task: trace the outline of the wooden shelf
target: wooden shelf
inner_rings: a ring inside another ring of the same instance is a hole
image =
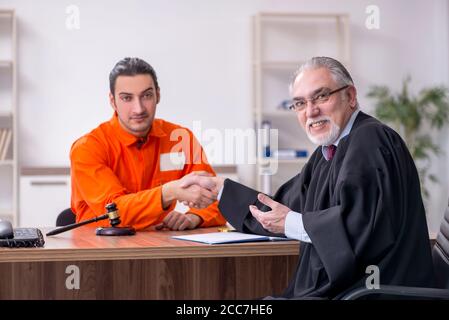
[[[14,10],[0,10],[0,18],[5,18],[9,19],[13,18],[14,14]]]
[[[14,161],[12,160],[0,160],[0,166],[10,165],[14,165]]]
[[[266,70],[278,70],[293,71],[303,64],[304,61],[263,61],[265,62],[261,62],[261,67]]]
[[[296,116],[294,112],[290,110],[277,110],[275,111],[270,111],[264,112],[264,111],[260,114],[262,114],[262,118],[269,117],[273,117],[284,118],[286,117],[291,118],[296,120],[297,119]]]
[[[11,60],[0,60],[0,68],[9,68],[13,66],[13,61]]]
[[[307,163],[308,159],[309,158],[298,158],[296,159],[278,159],[278,162],[284,164],[303,164],[303,165]]]
[[[290,18],[297,23],[302,22],[297,20],[299,19],[335,19],[348,18],[350,15],[340,13],[330,14],[301,13],[297,13],[275,12],[260,12],[259,15],[260,19],[265,22],[267,21],[284,22]]]
[[[11,112],[0,111],[0,117],[8,117],[12,118],[12,116],[13,116]]]
[[[281,164],[306,164],[309,158],[307,157],[299,157],[297,158],[286,159],[268,158],[259,158],[258,161],[259,163],[270,162],[276,162],[276,161]]]
[[[13,214],[12,210],[3,208],[0,208],[0,220],[3,217],[12,217],[12,212]]]

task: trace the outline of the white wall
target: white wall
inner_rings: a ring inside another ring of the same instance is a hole
[[[194,121],[203,119],[202,128],[252,128],[251,109],[251,46],[250,17],[260,11],[315,12],[328,12],[349,13],[351,21],[351,47],[352,59],[350,68],[357,86],[362,109],[371,112],[372,104],[364,97],[371,84],[384,84],[396,89],[400,87],[402,79],[409,73],[413,79],[412,88],[416,91],[424,86],[443,83],[448,85],[448,6],[446,0],[420,1],[396,0],[369,1],[351,0],[296,1],[256,0],[170,0],[136,1],[84,0],[72,1],[50,0],[0,0],[0,7],[16,8],[19,21],[19,65],[20,153],[22,166],[67,166],[70,145],[77,138],[111,116],[111,110],[107,102],[108,74],[116,61],[125,56],[139,56],[150,62],[159,74],[162,96],[157,116],[191,127]],[[432,200],[428,208],[430,230],[436,232],[448,195],[448,157],[435,159],[433,170],[440,176],[441,184],[431,187]],[[379,30],[369,30],[365,27],[366,5],[379,5],[381,18]],[[80,8],[81,29],[69,31],[66,27],[66,7],[73,4]],[[449,150],[447,130],[435,139]]]

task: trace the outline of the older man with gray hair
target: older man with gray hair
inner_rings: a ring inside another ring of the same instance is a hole
[[[352,288],[365,285],[373,265],[380,271],[380,284],[426,287],[433,285],[434,278],[433,274],[428,233],[417,170],[408,150],[400,136],[392,129],[359,110],[356,89],[349,73],[341,63],[329,57],[314,57],[300,67],[291,85],[292,102],[291,107],[310,140],[318,146],[301,172],[283,185],[272,198],[228,179],[192,176],[187,183],[204,184],[213,179],[220,194],[219,208],[227,220],[239,231],[269,235],[278,235],[300,240],[300,257],[296,272],[282,298],[337,298]]]

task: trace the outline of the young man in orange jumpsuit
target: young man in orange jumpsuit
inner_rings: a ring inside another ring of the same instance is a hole
[[[212,186],[196,186],[182,187],[183,179],[200,171],[216,175],[208,163],[201,147],[190,130],[160,119],[155,119],[156,107],[160,100],[160,90],[154,69],[146,62],[137,58],[125,58],[116,64],[109,76],[110,86],[109,100],[115,113],[110,120],[101,124],[96,128],[76,141],[70,151],[72,188],[71,209],[76,215],[77,222],[89,219],[105,212],[106,203],[115,202],[119,210],[122,225],[130,225],[138,230],[153,226],[157,228],[166,227],[173,230],[180,230],[219,225],[224,225],[225,221],[218,209],[216,199],[217,194],[208,190]],[[177,199],[194,207],[184,214],[174,211]],[[97,226],[108,226],[108,221],[100,221]]]

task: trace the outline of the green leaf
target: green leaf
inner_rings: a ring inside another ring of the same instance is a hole
[[[403,137],[417,166],[421,184],[421,189],[424,197],[428,199],[429,193],[425,186],[426,181],[439,182],[436,176],[428,173],[430,163],[431,155],[437,155],[441,154],[441,150],[437,144],[433,143],[428,131],[433,129],[440,130],[449,122],[449,91],[446,87],[438,86],[422,89],[417,96],[412,95],[409,90],[410,76],[406,76],[403,81],[401,91],[397,93],[392,93],[387,86],[372,86],[367,93],[367,97],[374,100],[375,114],[378,119],[391,125],[403,133]]]
[[[449,111],[448,90],[443,87],[434,87],[436,88],[424,89],[420,92],[420,96],[418,100],[418,103],[427,119],[431,121],[431,126],[440,129],[449,121]],[[429,107],[434,107],[432,109]]]

